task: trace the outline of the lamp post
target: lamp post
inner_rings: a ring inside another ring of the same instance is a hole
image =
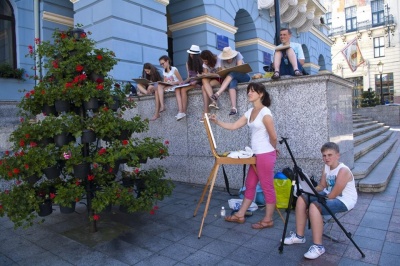
[[[377,63],[378,69],[379,74],[380,72],[380,92],[381,104],[384,105],[385,103],[384,104],[383,91],[382,81],[383,65],[384,65],[380,60],[378,64]]]

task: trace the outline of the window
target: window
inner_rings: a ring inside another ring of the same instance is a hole
[[[326,21],[326,25],[330,28],[331,28],[332,22],[332,13],[330,12],[325,14]]]
[[[372,22],[372,26],[374,27],[376,26],[383,25],[384,23],[384,1],[382,0],[374,0],[376,1],[371,1]]]
[[[353,91],[352,104],[354,108],[359,108],[361,104],[362,100],[363,84],[363,76],[359,77],[348,78],[346,79],[354,84]]]
[[[385,103],[393,103],[394,88],[393,73],[385,73],[387,74],[382,74],[382,95],[381,93],[381,89],[380,74],[376,74],[375,77],[375,90],[376,94],[379,98],[382,96]]]
[[[357,21],[356,6],[352,6],[345,9],[346,25],[346,32],[348,32],[355,31],[357,28]]]
[[[9,64],[16,69],[16,55],[15,34],[15,19],[14,15],[13,10],[9,1],[7,0],[0,0],[0,64],[5,64],[3,63]]]
[[[385,52],[384,48],[385,48],[384,38],[383,36],[381,37],[374,38],[374,57],[376,58],[380,57],[384,57],[385,55],[384,51]]]

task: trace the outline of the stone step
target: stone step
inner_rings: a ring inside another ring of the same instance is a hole
[[[369,121],[355,122],[353,120],[353,129],[356,128],[361,128],[371,125],[377,124],[379,122],[370,120]]]
[[[371,118],[363,117],[359,116],[361,117],[354,117],[353,115],[353,121],[357,121],[355,122],[360,121],[370,121],[374,119]]]
[[[355,154],[357,149],[359,154],[365,153],[357,159],[355,159],[354,166],[352,170],[355,179],[362,179],[366,177],[381,161],[390,151],[397,141],[398,136],[391,131],[387,131],[381,136],[377,137],[362,144],[355,148]]]
[[[374,123],[376,124],[366,126],[361,128],[354,129],[353,132],[353,137],[361,135],[374,130],[383,126],[385,124],[383,123]]]
[[[391,128],[388,126],[384,126],[379,128],[364,134],[354,137],[353,140],[354,146],[356,146],[373,138],[376,137],[389,130]]]
[[[368,175],[368,176],[358,181],[358,190],[362,192],[380,192],[385,190],[391,178],[399,160],[400,156],[400,143],[397,142],[390,151],[380,162]],[[393,135],[397,136],[394,138],[398,139],[398,134],[397,132]]]
[[[380,145],[389,139],[393,132],[392,131],[388,131],[374,138],[360,144],[354,147],[354,161],[356,161],[360,158]]]

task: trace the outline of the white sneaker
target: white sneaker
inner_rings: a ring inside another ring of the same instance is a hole
[[[308,259],[315,259],[319,257],[320,256],[325,253],[325,248],[323,247],[324,246],[320,247],[316,245],[312,245],[309,249],[307,253],[304,254],[304,257]]]
[[[290,236],[285,238],[284,240],[284,244],[289,245],[300,243],[305,243],[306,241],[305,237],[301,238],[303,239],[297,237],[296,233],[291,231],[290,234]]]
[[[176,115],[176,120],[179,121],[183,118],[187,116],[186,115],[185,113],[178,113],[177,117]]]

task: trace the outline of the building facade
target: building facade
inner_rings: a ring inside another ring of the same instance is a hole
[[[208,49],[217,54],[226,46],[230,46],[243,54],[245,62],[250,64],[254,73],[263,72],[263,66],[270,64],[275,47],[275,2],[279,2],[281,27],[291,28],[293,32],[292,41],[301,43],[305,54],[305,70],[312,74],[331,71],[331,40],[328,36],[328,28],[320,22],[326,11],[320,0],[223,0],[219,1],[209,0],[96,0],[0,0],[0,26],[0,63],[8,63],[15,67],[24,68],[27,76],[35,75],[39,71],[30,69],[35,65],[31,58],[25,56],[30,45],[35,46],[34,39],[49,40],[54,29],[66,30],[78,24],[87,32],[92,32],[91,38],[97,41],[97,45],[114,51],[119,61],[110,74],[118,81],[127,82],[141,75],[143,64],[147,62],[157,65],[160,55],[168,54],[184,78],[186,74],[185,64],[188,56],[186,51],[193,44],[199,45],[202,50]],[[34,86],[33,81],[18,82],[14,88],[10,81],[1,79],[0,100],[18,100],[21,96],[17,89],[28,89]]]
[[[399,71],[400,49],[399,31],[397,19],[400,11],[399,1],[395,0],[331,0],[324,3],[327,10],[325,17],[326,25],[330,27],[329,36],[333,42],[332,49],[332,73],[354,82],[353,99],[353,107],[360,107],[361,99],[361,93],[370,89],[375,92],[381,103],[400,103],[400,75]],[[342,52],[353,41],[357,43],[363,59],[363,61],[354,72]]]

